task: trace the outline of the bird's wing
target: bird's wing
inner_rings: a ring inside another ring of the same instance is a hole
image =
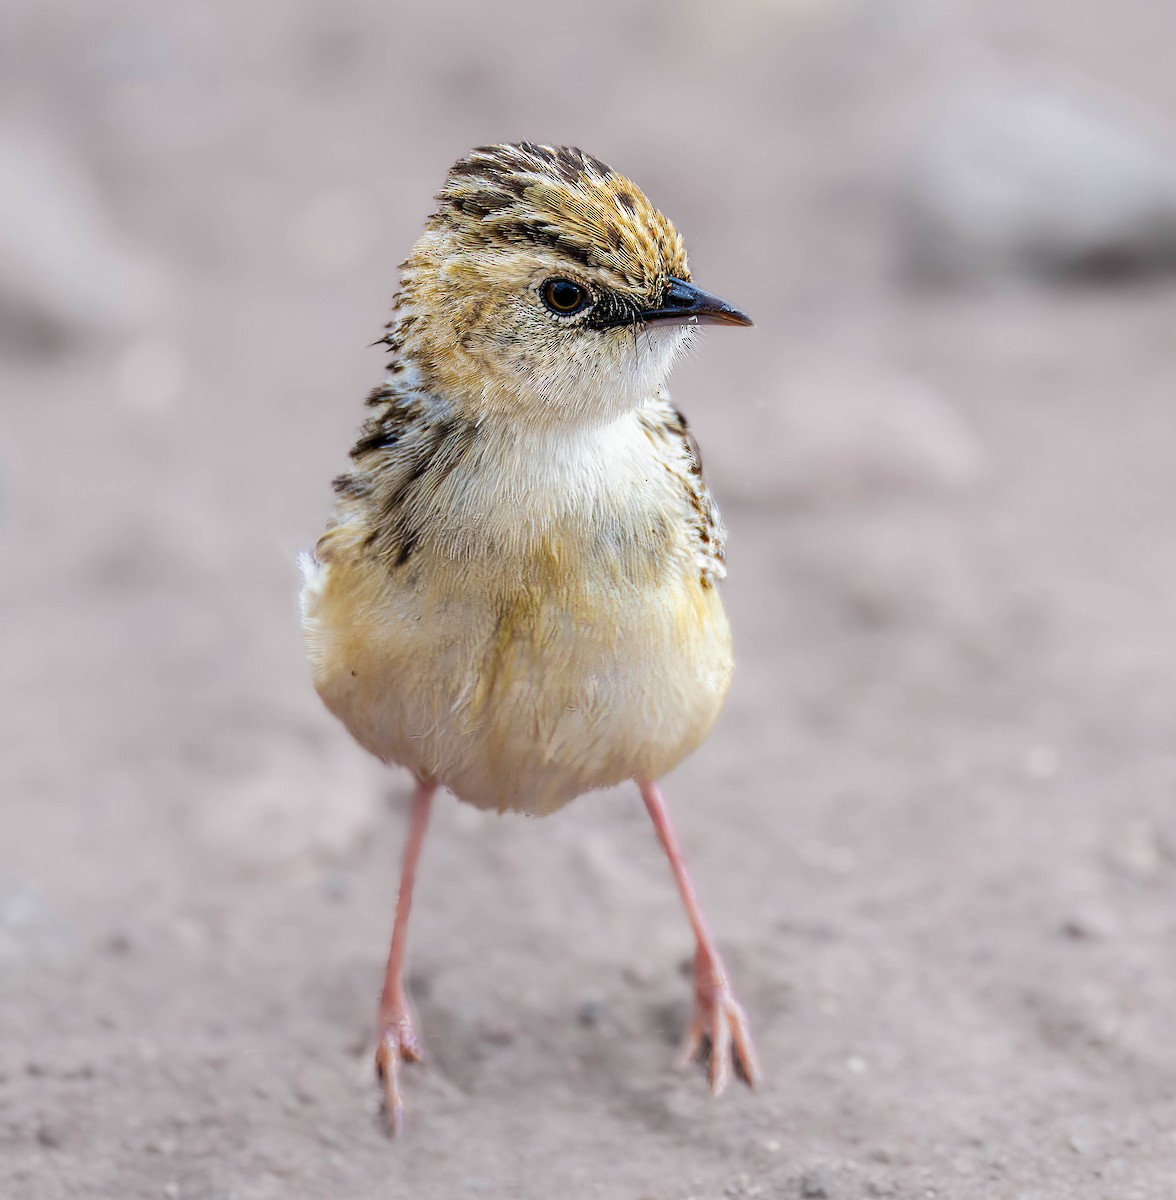
[[[725,557],[726,530],[718,508],[704,480],[702,461],[698,444],[683,413],[670,403],[668,396],[663,393],[643,406],[640,415],[647,432],[659,445],[666,457],[668,467],[681,483],[684,515],[690,526],[690,535],[703,582],[710,585],[726,576]]]
[[[427,519],[428,500],[468,449],[469,427],[455,419],[451,405],[391,375],[386,383],[369,394],[367,402],[372,410],[351,453],[352,468],[335,479],[333,486],[340,500],[334,523],[341,524],[361,518],[367,527],[367,545],[391,566],[403,565],[418,546],[423,522]],[[331,530],[323,538],[329,543]]]

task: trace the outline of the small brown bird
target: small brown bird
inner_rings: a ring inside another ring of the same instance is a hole
[[[695,937],[695,1017],[683,1049],[688,1062],[710,1047],[711,1089],[721,1093],[736,1069],[753,1086],[760,1074],[748,1026],[695,895],[657,781],[703,740],[719,713],[733,669],[729,629],[716,585],[724,575],[724,528],[704,481],[697,446],[662,386],[674,361],[701,324],[751,325],[747,316],[691,283],[681,235],[632,182],[581,150],[523,143],[478,148],[452,166],[432,216],[406,263],[384,342],[390,351],[386,381],[367,398],[372,411],[351,454],[352,468],[335,480],[337,508],[313,555],[304,556],[303,620],[317,691],[364,748],[413,772],[417,782],[379,1020],[377,1059],[392,1133],[403,1125],[401,1063],[422,1058],[404,982],[406,938],[414,881],[433,795],[440,786],[482,808],[546,815],[587,791],[636,780],[674,873]]]

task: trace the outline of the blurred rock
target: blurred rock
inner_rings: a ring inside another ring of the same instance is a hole
[[[25,960],[59,960],[72,949],[73,939],[69,930],[57,920],[40,897],[14,881],[0,879],[0,974]]]
[[[116,231],[91,178],[65,147],[39,130],[0,121],[0,341],[42,349],[122,335],[146,324],[160,297],[160,281],[155,271]]]
[[[984,475],[985,457],[979,442],[962,416],[934,391],[915,380],[877,367],[829,362],[815,362],[791,371],[781,382],[778,397],[759,404],[748,417],[756,436],[704,446],[707,467],[723,495],[764,504],[799,503],[816,499],[931,491],[953,492],[970,488]]]
[[[904,260],[919,278],[954,283],[1013,274],[1059,277],[1111,278],[1176,267],[1176,147],[1142,116],[1091,95],[1043,83],[1009,82],[967,88],[946,101],[916,147],[904,198],[902,232]]]
[[[1112,835],[1107,852],[1110,867],[1120,876],[1137,883],[1149,883],[1157,878],[1165,864],[1162,841],[1155,826],[1144,820],[1130,820]]]
[[[1056,747],[1045,743],[1032,746],[1026,751],[1023,761],[1025,774],[1031,779],[1038,782],[1048,782],[1058,775],[1061,765],[1061,759]]]
[[[1066,916],[1060,924],[1060,932],[1064,937],[1077,941],[1106,941],[1115,939],[1121,935],[1121,926],[1111,911],[1102,906],[1088,904],[1077,908]]]

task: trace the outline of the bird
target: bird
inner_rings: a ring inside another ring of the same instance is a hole
[[[520,142],[474,148],[450,168],[432,214],[405,262],[381,343],[388,353],[384,382],[373,390],[348,470],[334,479],[335,509],[312,554],[302,555],[302,624],[316,691],[361,747],[416,778],[393,928],[378,1016],[376,1064],[389,1133],[401,1132],[405,1116],[403,1065],[424,1057],[404,978],[414,884],[434,796],[440,788],[481,809],[546,816],[587,792],[635,781],[665,851],[694,935],[694,1012],[680,1059],[706,1062],[715,1095],[737,1076],[754,1088],[762,1074],[748,1022],[698,900],[658,781],[704,740],[720,712],[733,672],[731,635],[718,587],[725,574],[725,526],[704,480],[698,445],[664,387],[672,366],[703,325],[751,326],[747,315],[691,282],[683,236],[632,181],[579,148]]]

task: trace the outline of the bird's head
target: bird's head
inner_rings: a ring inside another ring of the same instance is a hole
[[[579,149],[525,144],[479,147],[454,165],[438,198],[439,207],[404,265],[400,308],[389,328],[388,343],[415,366],[427,388],[445,394],[470,415],[480,418],[500,416],[531,422],[600,422],[637,406],[663,383],[673,362],[700,323],[751,325],[749,318],[691,283],[682,236],[633,183]]]

